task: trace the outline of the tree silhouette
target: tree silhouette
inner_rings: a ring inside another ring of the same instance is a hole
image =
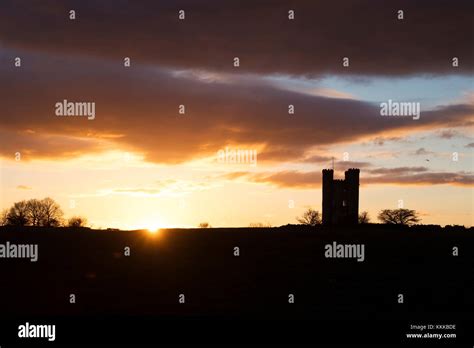
[[[43,217],[44,213],[44,209],[43,205],[40,200],[35,199],[31,199],[27,201],[27,211],[29,223],[33,226],[39,226],[42,222]]]
[[[68,227],[86,227],[87,223],[87,219],[85,217],[77,216],[73,216],[75,217],[71,217],[68,221]]]
[[[361,224],[366,224],[370,222],[370,218],[368,212],[366,211],[364,211],[360,213],[358,217],[358,223]]]
[[[42,209],[41,225],[48,227],[55,227],[60,226],[63,218],[63,213],[59,205],[51,198],[47,197],[41,201]]]
[[[8,212],[7,219],[9,225],[21,226],[25,226],[29,223],[28,212],[28,206],[26,201],[21,201],[19,202],[15,202]]]
[[[304,225],[317,226],[315,225],[321,224],[321,218],[319,212],[311,208],[309,208],[309,209],[305,211],[301,217],[296,218],[298,222]]]
[[[0,224],[4,225],[27,226],[25,225],[36,226],[56,227],[61,225],[62,221],[63,213],[59,205],[52,199],[49,197],[41,200],[33,199],[26,201],[15,202],[5,215],[0,216]]]
[[[198,227],[201,228],[211,228],[210,224],[207,222],[203,222],[199,224]]]
[[[378,219],[382,222],[386,224],[408,225],[409,226],[415,224],[421,220],[418,218],[418,214],[415,210],[405,209],[386,209],[379,212]]]

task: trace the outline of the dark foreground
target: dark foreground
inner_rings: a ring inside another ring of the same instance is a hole
[[[164,230],[155,235],[142,231],[96,231],[85,229],[0,228],[0,243],[39,244],[38,262],[21,259],[0,259],[0,320],[20,320],[31,318],[97,318],[108,319],[138,316],[137,320],[148,318],[173,320],[187,318],[199,320],[248,319],[307,319],[323,322],[351,321],[355,323],[389,321],[405,323],[398,329],[401,334],[410,332],[409,324],[457,324],[464,330],[470,324],[474,311],[474,230],[427,227],[399,229],[376,225],[347,229],[317,229],[292,226],[277,228]],[[333,242],[365,245],[365,260],[324,258],[325,245]],[[459,247],[459,256],[453,256],[453,246]],[[75,294],[76,304],[70,304],[70,294]],[[130,256],[124,256],[124,247],[130,247]],[[234,256],[234,247],[239,247],[241,256]],[[288,303],[289,294],[294,294],[294,303]],[[405,303],[399,304],[399,294],[403,294]],[[184,295],[185,304],[179,302],[180,294]]]

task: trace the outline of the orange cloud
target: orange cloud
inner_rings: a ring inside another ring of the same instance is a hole
[[[17,151],[23,152],[31,159],[49,157],[72,157],[87,153],[96,153],[113,148],[141,153],[147,161],[159,163],[178,163],[213,155],[229,143],[248,148],[258,147],[262,152],[258,154],[259,160],[294,161],[304,157],[305,153],[314,147],[356,141],[364,138],[395,133],[400,134],[446,126],[453,127],[468,125],[474,113],[473,105],[451,105],[422,113],[420,120],[381,117],[379,106],[366,102],[309,95],[283,90],[254,78],[250,78],[236,85],[218,82],[205,82],[176,75],[169,70],[146,67],[134,67],[128,71],[119,64],[113,65],[102,61],[55,57],[55,65],[49,64],[50,56],[34,56],[33,63],[21,68],[21,72],[16,68],[1,66],[2,84],[0,92],[4,97],[2,112],[10,117],[3,117],[0,129],[2,137],[1,155],[10,156]],[[54,104],[64,99],[75,101],[90,101],[96,103],[96,119],[55,117]],[[296,114],[291,116],[287,112],[289,104],[296,105]],[[185,115],[178,114],[179,105],[185,105]]]

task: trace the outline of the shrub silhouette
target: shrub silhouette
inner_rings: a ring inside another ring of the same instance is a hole
[[[406,225],[409,226],[415,224],[421,220],[418,218],[418,214],[415,210],[405,209],[386,209],[379,212],[378,219],[382,222],[386,224]]]
[[[86,227],[87,223],[87,219],[85,217],[77,216],[72,216],[68,221],[68,227]]]
[[[321,224],[321,217],[318,211],[311,208],[309,208],[309,209],[305,211],[301,217],[296,218],[299,223],[305,225],[315,226],[319,224]]]
[[[358,217],[358,223],[361,224],[366,224],[370,222],[370,218],[367,211],[364,211],[360,213]]]

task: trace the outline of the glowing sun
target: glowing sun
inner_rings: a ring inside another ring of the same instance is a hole
[[[145,228],[149,233],[154,234],[158,232],[160,228],[160,224],[157,222],[152,222],[145,225]]]

